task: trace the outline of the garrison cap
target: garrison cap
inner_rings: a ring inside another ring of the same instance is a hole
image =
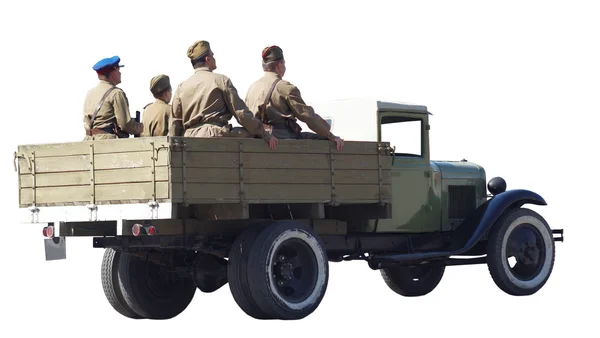
[[[118,56],[114,56],[109,58],[105,58],[99,61],[93,66],[93,70],[97,71],[97,72],[109,67],[123,67],[123,65],[119,65],[120,59]]]
[[[150,90],[152,94],[156,95],[162,91],[170,87],[170,80],[168,76],[163,74],[161,74],[152,78],[150,82]]]
[[[281,48],[279,46],[273,45],[274,46],[267,47],[263,49],[262,54],[262,58],[264,62],[269,62],[281,59],[283,59],[283,52]]]
[[[187,55],[191,60],[193,62],[200,58],[205,56],[209,54],[210,48],[210,43],[204,40],[198,40],[200,41],[196,41],[188,48]]]

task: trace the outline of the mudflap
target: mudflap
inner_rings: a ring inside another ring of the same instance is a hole
[[[46,261],[59,260],[66,259],[66,237],[55,237],[51,238],[44,239],[44,243],[45,251]]]

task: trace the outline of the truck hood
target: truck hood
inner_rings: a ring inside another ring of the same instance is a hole
[[[455,179],[479,179],[477,178],[485,179],[485,172],[484,168],[474,163],[469,162],[465,161],[431,161],[433,167],[441,171],[442,178]]]

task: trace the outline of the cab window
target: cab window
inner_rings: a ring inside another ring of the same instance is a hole
[[[422,151],[422,134],[423,124],[421,119],[408,117],[396,116],[383,116],[381,119],[381,142],[389,142],[391,147],[395,147],[395,156],[419,157],[423,156]]]

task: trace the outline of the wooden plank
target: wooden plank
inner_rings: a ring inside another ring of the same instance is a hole
[[[262,140],[258,139],[204,138],[191,138],[187,137],[182,139],[186,144],[185,150],[195,152],[237,152],[239,143],[243,143],[244,152],[253,153],[264,153],[275,154],[286,153],[325,154],[329,153],[329,141],[319,140],[280,140],[277,148],[273,150],[268,147],[267,143]],[[338,152],[336,149],[336,154],[378,154],[378,142],[350,141],[346,141],[343,150]],[[182,151],[179,149],[173,151]]]
[[[239,157],[237,149],[236,152],[194,152],[186,151],[186,166],[189,173],[191,168],[239,168]],[[170,164],[172,168],[182,168],[182,152],[171,152],[171,162]],[[175,170],[182,170],[180,169],[172,169]]]
[[[86,155],[90,153],[89,149],[91,144],[94,144],[94,152],[98,154],[135,152],[153,149],[151,143],[154,142],[157,147],[169,145],[168,138],[164,136],[156,137],[133,138],[123,139],[119,139],[99,140],[44,144],[22,145],[18,146],[18,153],[24,153],[29,154],[34,150],[36,154],[36,158],[81,155]]]
[[[331,178],[329,169],[248,169],[244,168],[244,183],[267,184],[284,183],[331,184]],[[187,182],[192,183],[238,183],[239,179],[239,173],[238,169],[207,168],[194,168],[187,171],[186,175]],[[378,184],[378,172],[375,170],[335,170],[336,183],[374,184]],[[182,183],[182,174],[181,170],[174,169],[172,173],[171,181],[174,183]],[[387,170],[382,172],[383,184],[391,184],[391,171]]]
[[[107,170],[99,170],[95,171],[95,181],[96,185],[101,184],[131,183],[146,182],[152,182],[152,177],[151,168],[145,167],[143,168],[111,169]],[[36,187],[50,187],[65,186],[90,185],[90,176],[89,171],[81,171],[77,172],[55,173],[36,174]],[[156,168],[156,181],[168,181],[168,167],[164,166]],[[33,177],[27,173],[20,176],[21,188],[31,188],[33,183]]]
[[[257,153],[249,156],[245,160],[245,169],[252,168],[270,168],[293,169],[330,169],[330,160],[328,154],[278,154],[275,156],[268,154]],[[365,169],[378,170],[377,156],[373,155],[347,155],[335,154],[335,171],[342,169],[349,169],[358,170]],[[382,159],[383,163],[386,160]]]
[[[152,163],[152,151],[143,151],[141,152],[136,152],[113,154],[96,154],[94,157],[94,170],[113,169],[151,167]],[[90,155],[79,155],[56,157],[47,157],[38,159],[36,154],[35,166],[36,174],[47,173],[82,171],[88,171],[91,167]],[[165,152],[159,153],[156,166],[166,166],[168,157],[166,150]],[[20,174],[27,174],[31,172],[27,166],[20,166]]]
[[[118,200],[123,201],[134,200],[149,201],[152,199],[153,187],[152,183],[131,183],[129,184],[122,184],[100,185],[96,185],[96,201],[105,201]],[[89,202],[90,194],[90,188],[86,185],[81,186],[36,188],[36,196],[38,204],[59,203]],[[166,182],[156,182],[157,199],[169,198],[169,184]],[[25,205],[32,204],[33,198],[32,189],[21,189],[21,199],[20,204]]]
[[[255,168],[290,169],[330,169],[330,160],[328,154],[276,154],[254,153],[244,155],[244,170]],[[186,152],[187,157],[186,162],[188,170],[191,168],[238,168],[239,164],[239,157],[237,153],[215,152]],[[365,169],[378,170],[378,159],[376,155],[349,155],[335,154],[335,169],[351,169],[358,170]],[[181,153],[173,152],[171,165],[174,169],[181,167],[182,160]],[[391,158],[384,155],[381,159],[383,168],[387,168],[391,166]]]
[[[202,184],[196,183],[189,183],[186,188],[187,190],[186,200],[193,200],[210,201],[207,203],[218,203],[222,201],[239,201],[239,184],[206,183]],[[172,198],[176,201],[181,201],[183,197],[183,184],[172,184]]]
[[[312,201],[316,202],[329,200],[331,196],[329,185],[313,184],[250,184],[246,182],[244,183],[245,200],[259,202],[263,200],[278,201],[282,203],[298,201]],[[207,184],[189,183],[187,197],[191,201],[212,201],[217,204],[221,201],[239,201],[239,184],[221,184],[217,183]],[[340,184],[336,186],[336,200],[345,201],[356,200],[377,202],[379,199],[378,192],[380,188],[376,185],[362,185]],[[173,184],[173,199],[181,199],[182,184]],[[382,198],[387,199],[391,198],[391,185],[382,185]]]

